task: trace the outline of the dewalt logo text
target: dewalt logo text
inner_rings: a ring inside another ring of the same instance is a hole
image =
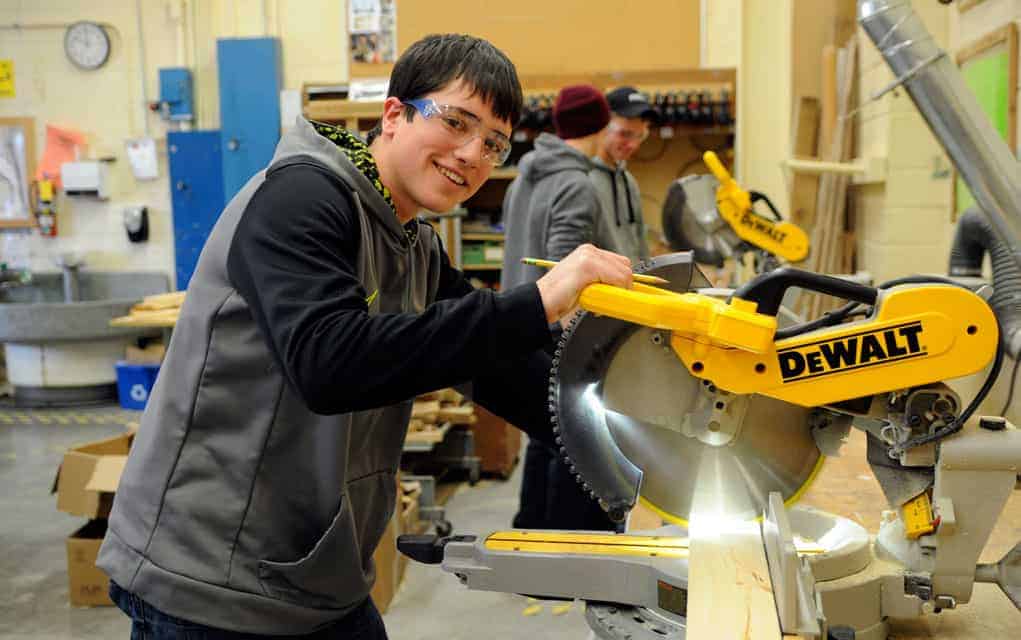
[[[778,243],[783,243],[788,233],[778,230],[772,222],[750,212],[745,211],[739,219],[740,224],[753,230],[767,235],[773,240]]]
[[[921,357],[927,355],[921,343],[923,328],[920,320],[879,330],[867,331],[838,338],[778,350],[778,362],[783,383],[821,377],[836,373],[879,365],[889,362]]]

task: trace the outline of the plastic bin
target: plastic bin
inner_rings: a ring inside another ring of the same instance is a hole
[[[120,405],[125,409],[138,410],[143,410],[155,383],[160,367],[154,364],[138,364],[123,362],[117,362],[116,366],[118,396]]]

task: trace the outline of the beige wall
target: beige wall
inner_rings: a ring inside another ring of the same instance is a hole
[[[6,2],[0,5],[0,24],[20,23],[25,25],[62,24],[84,19],[107,23],[112,46],[109,62],[102,69],[88,73],[76,70],[63,53],[63,28],[0,29],[0,58],[13,59],[15,66],[16,98],[0,99],[0,116],[32,116],[35,120],[38,155],[42,154],[46,123],[72,127],[87,134],[92,157],[116,156],[111,179],[114,192],[109,203],[62,199],[58,219],[60,237],[48,240],[9,232],[0,239],[0,250],[9,254],[27,245],[32,269],[56,269],[51,260],[59,251],[83,251],[90,268],[149,268],[169,271],[172,264],[169,197],[166,178],[148,183],[135,183],[124,157],[124,140],[144,134],[144,117],[149,119],[152,134],[161,139],[165,133],[157,118],[143,115],[135,4],[129,0],[115,0],[91,5],[42,0],[31,2]],[[151,2],[144,5],[147,65],[151,70],[176,64],[175,30],[160,4]],[[146,204],[150,208],[151,240],[147,245],[130,246],[119,219],[123,204]],[[150,90],[155,82],[155,71],[148,75]]]
[[[743,0],[741,5],[740,28],[742,35],[740,64],[738,68],[737,145],[737,178],[745,187],[766,193],[781,212],[789,210],[787,189],[781,163],[788,155],[792,98],[791,69],[791,36],[793,0]]]
[[[952,184],[949,161],[905,91],[892,91],[876,102],[868,102],[872,93],[892,81],[892,76],[885,62],[864,32],[859,32],[859,103],[862,107],[856,119],[855,128],[857,156],[861,158],[886,158],[887,172],[884,181],[856,188],[856,235],[858,247],[858,267],[870,271],[877,282],[912,273],[945,273],[953,231],[951,200]],[[925,0],[915,0],[912,5],[940,46],[948,48],[951,14],[956,8]]]
[[[32,270],[54,270],[53,257],[68,250],[83,254],[88,268],[122,270],[152,269],[173,273],[173,244],[165,143],[167,127],[155,114],[143,115],[136,1],[108,0],[98,3],[57,0],[2,0],[0,6],[0,59],[14,59],[16,75],[16,98],[0,100],[0,117],[27,116],[35,118],[38,154],[42,153],[46,123],[75,128],[88,135],[91,157],[114,156],[111,200],[104,202],[76,198],[59,200],[58,238],[45,238],[23,233],[0,234],[0,261],[27,253]],[[274,35],[282,39],[284,87],[298,89],[304,81],[339,81],[347,78],[347,59],[343,36],[346,2],[337,0],[141,0],[145,50],[145,78],[149,101],[158,98],[158,67],[191,65],[195,74],[197,127],[210,130],[219,127],[215,39],[221,37]],[[86,19],[106,24],[113,44],[110,59],[103,68],[88,73],[75,69],[63,53],[64,25]],[[124,153],[125,140],[144,135],[145,118],[157,143],[161,177],[153,182],[137,182],[132,175]],[[149,206],[150,238],[146,244],[129,244],[121,223],[121,209],[130,203]],[[48,28],[9,28],[13,25]]]
[[[701,66],[709,68],[738,67],[741,61],[742,43],[741,18],[743,0],[702,0],[701,12],[703,25]]]

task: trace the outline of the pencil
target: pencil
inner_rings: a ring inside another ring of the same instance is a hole
[[[659,285],[664,284],[669,284],[669,281],[661,277],[643,274],[633,274],[634,281],[647,284]],[[559,264],[555,261],[532,258],[522,258],[521,263],[536,266],[542,268],[551,268]]]

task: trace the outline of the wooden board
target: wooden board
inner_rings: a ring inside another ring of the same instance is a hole
[[[453,424],[466,425],[473,424],[476,420],[474,407],[470,404],[459,406],[446,405],[439,408],[437,420],[449,422]]]
[[[179,315],[180,310],[176,308],[157,311],[146,311],[134,313],[129,315],[115,318],[110,321],[110,326],[115,327],[141,327],[170,328],[175,326]]]
[[[448,422],[442,425],[429,427],[418,431],[409,431],[406,437],[406,443],[418,443],[435,444],[443,441],[447,432],[452,427]]]
[[[154,295],[145,297],[142,302],[133,306],[131,311],[137,311],[158,310],[176,308],[182,306],[186,291],[174,292]]]
[[[689,538],[688,611],[686,636],[693,639],[710,638],[721,638],[748,640],[773,640],[782,638],[760,529],[757,523],[738,523],[721,531],[693,520]]]
[[[817,158],[821,112],[821,106],[818,98],[803,95],[797,103],[794,120],[793,141],[791,151],[794,158]],[[803,227],[810,227],[814,224],[820,176],[795,171],[792,176],[790,200],[791,204],[790,219],[793,223]]]
[[[413,403],[411,417],[419,419],[427,423],[431,423],[436,422],[440,408],[440,401],[417,401]]]

